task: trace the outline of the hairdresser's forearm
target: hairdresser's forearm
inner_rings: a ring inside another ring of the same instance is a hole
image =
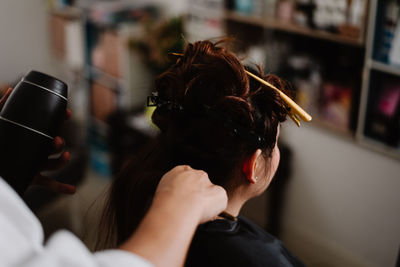
[[[149,260],[156,266],[182,266],[189,246],[200,219],[201,208],[198,203],[189,203],[181,199],[174,202],[165,202],[162,196],[156,196],[151,208],[132,237],[119,248],[132,252]]]

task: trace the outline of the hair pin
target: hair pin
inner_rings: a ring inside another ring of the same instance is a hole
[[[312,117],[288,96],[285,94],[280,90],[270,83],[250,72],[246,70],[245,71],[248,75],[256,80],[261,83],[275,90],[285,102],[289,107],[289,115],[292,120],[296,123],[296,125],[300,127],[300,117],[303,121],[308,122],[312,121]]]
[[[289,117],[291,118],[298,127],[300,127],[300,119],[301,119],[306,122],[310,122],[312,120],[312,116],[310,115],[296,103],[288,96],[276,87],[270,83],[261,78],[254,74],[246,70],[245,71],[248,75],[256,80],[261,83],[269,87],[277,92],[281,98],[287,105],[289,107],[288,112]],[[168,54],[179,58],[177,62],[178,63],[180,59],[183,55],[182,53],[177,53],[173,52]]]
[[[152,96],[148,96],[147,99],[147,106],[150,107],[156,107],[158,104],[159,100],[158,96],[154,95],[150,95]]]

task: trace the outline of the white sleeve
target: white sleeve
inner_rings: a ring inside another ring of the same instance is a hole
[[[113,266],[124,267],[149,267],[153,265],[150,262],[134,254],[120,250],[106,250],[92,254],[80,240],[71,233],[66,231],[59,231],[51,237],[41,251],[35,252],[16,266],[21,267],[109,267]]]

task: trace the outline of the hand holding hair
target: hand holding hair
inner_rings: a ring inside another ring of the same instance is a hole
[[[151,261],[156,266],[182,266],[190,243],[198,224],[214,219],[221,212],[226,208],[227,202],[227,195],[224,189],[211,183],[206,172],[199,170],[195,170],[188,166],[177,166],[163,176],[158,186],[150,209],[134,233],[120,248],[137,254]]]
[[[212,184],[207,173],[201,170],[197,170],[193,169],[189,166],[182,165],[174,168],[163,176],[157,188],[154,203],[158,201],[169,201],[173,206],[171,207],[183,208],[184,205],[198,210],[199,223],[203,223],[216,218],[218,214],[226,208],[227,202],[227,198],[226,191],[220,186]]]

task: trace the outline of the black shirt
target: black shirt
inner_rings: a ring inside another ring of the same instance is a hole
[[[201,225],[197,230],[189,250],[185,265],[187,267],[204,267],[208,266],[229,267],[242,266],[256,267],[260,266],[273,267],[304,266],[283,244],[283,243],[244,217],[239,216],[237,221],[223,220],[217,220]]]

